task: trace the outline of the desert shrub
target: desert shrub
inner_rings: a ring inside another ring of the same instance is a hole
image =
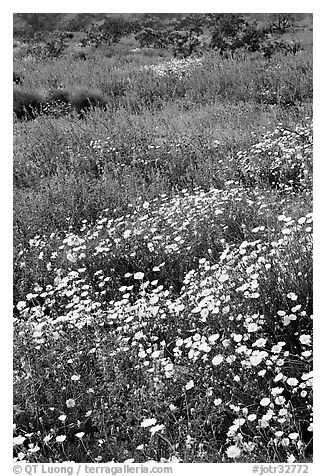
[[[65,40],[66,36],[65,35],[61,35],[59,36],[54,38],[46,43],[44,54],[44,56],[53,58],[57,58],[61,56],[63,54],[67,47],[67,45],[64,40]]]
[[[26,91],[18,88],[14,88],[13,95],[13,110],[18,119],[32,119],[36,117],[36,115],[41,113],[45,104],[44,97],[41,93],[34,91]]]
[[[19,73],[15,71],[13,71],[13,82],[16,84],[22,84],[23,80],[23,76]]]
[[[292,27],[295,20],[295,15],[287,13],[283,13],[285,14],[276,14],[272,15],[270,27],[271,30],[282,34]]]
[[[137,24],[123,17],[115,16],[117,17],[105,17],[104,21],[99,25],[94,24],[86,30],[86,37],[81,40],[81,46],[93,46],[96,48],[104,44],[111,45],[119,42],[121,38],[128,35],[134,31],[137,31]]]
[[[56,30],[58,24],[62,18],[62,14],[58,13],[14,13],[14,36],[28,41],[32,41],[37,38],[44,38],[50,33]]]
[[[212,33],[210,47],[214,49],[218,49],[221,55],[230,54],[232,58],[236,50],[245,49],[251,52],[255,52],[260,50],[263,42],[268,33],[268,30],[257,26],[257,23],[249,23],[239,16],[233,15],[230,17],[222,15],[218,21]],[[233,20],[235,16],[236,21]]]
[[[135,35],[135,39],[139,42],[140,47],[159,48],[165,48],[169,43],[166,32],[163,30],[159,30],[148,27],[143,30]]]
[[[87,30],[93,23],[96,18],[101,20],[101,16],[98,16],[93,13],[79,13],[74,15],[74,16],[67,19],[67,25],[66,23],[67,30],[71,31],[72,32],[78,32]]]
[[[93,90],[81,88],[80,89],[76,89],[71,92],[70,96],[70,100],[72,107],[76,110],[80,117],[84,117],[85,112],[95,107],[105,108],[107,103],[101,92],[98,90]]]
[[[87,59],[87,53],[84,51],[76,51],[72,53],[72,58],[75,60],[79,60],[86,61]]]
[[[175,57],[179,57],[186,58],[191,55],[200,53],[201,43],[197,35],[194,35],[193,31],[189,31],[183,32],[176,31],[169,34],[169,40],[171,44],[172,42],[173,53]]]
[[[289,53],[295,55],[301,50],[301,46],[299,42],[293,41],[286,41],[268,36],[262,43],[260,48],[266,58],[270,58],[274,54],[278,52],[282,51],[286,54]]]

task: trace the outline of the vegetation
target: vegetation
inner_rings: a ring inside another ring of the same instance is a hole
[[[15,14],[14,23],[14,460],[36,462],[219,462],[310,462],[312,457],[312,20],[310,15],[135,14],[131,15],[55,14]]]

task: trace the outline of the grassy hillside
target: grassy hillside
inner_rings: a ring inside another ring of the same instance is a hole
[[[18,460],[33,462],[120,462],[132,460],[136,462],[306,462],[312,459],[312,21],[311,15],[260,15],[238,16],[239,27],[230,34],[226,16],[89,16],[17,14],[14,20],[14,456]],[[167,44],[162,33],[172,31]]]

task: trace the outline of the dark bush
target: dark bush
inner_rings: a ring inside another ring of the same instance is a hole
[[[29,92],[18,89],[15,88],[13,92],[13,110],[16,115],[18,119],[32,119],[42,112],[43,108],[45,104],[44,98],[39,92],[31,91]]]
[[[72,58],[75,60],[79,60],[83,61],[87,60],[87,54],[83,51],[77,51],[72,53]]]
[[[17,84],[22,84],[22,79],[23,79],[20,73],[18,73],[14,71],[13,72],[13,82]]]
[[[281,14],[276,14],[272,15],[272,20],[273,20],[270,26],[271,31],[275,31],[282,34],[286,32],[286,30],[287,30],[292,27],[294,20],[294,18],[292,14],[287,13],[283,13]]]
[[[71,94],[70,99],[71,104],[73,108],[77,111],[80,117],[84,117],[85,112],[93,108],[97,107],[101,108],[105,108],[107,103],[104,98],[101,92],[97,90],[80,89],[80,90],[75,91]]]
[[[201,43],[198,37],[193,31],[176,31],[171,33],[168,37],[169,41],[173,46],[173,53],[175,57],[180,57],[185,58],[190,56],[195,53],[199,54]]]
[[[212,33],[212,36],[210,44],[211,48],[219,50],[221,55],[225,55],[229,54],[233,57],[234,52],[239,49],[243,48],[251,52],[262,50],[262,45],[268,34],[268,30],[258,26],[256,22],[252,23],[247,23],[240,15],[225,15],[215,19],[215,23],[216,25]]]
[[[146,28],[138,33],[135,38],[139,43],[140,47],[163,48],[167,46],[169,42],[167,33],[163,30],[159,30],[150,28]]]
[[[81,42],[82,46],[93,46],[96,48],[104,44],[108,45],[112,45],[119,42],[121,38],[139,30],[139,24],[123,17],[116,16],[118,17],[106,17],[101,25],[97,23],[93,23],[86,31],[86,37]]]
[[[301,50],[301,46],[299,42],[293,41],[284,41],[279,39],[275,39],[271,37],[269,37],[263,41],[260,48],[263,53],[264,57],[269,58],[275,53],[282,51],[285,54],[291,54],[295,55],[297,53]]]

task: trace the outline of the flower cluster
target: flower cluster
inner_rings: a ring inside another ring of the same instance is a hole
[[[80,230],[34,237],[19,253],[20,266],[37,268],[42,279],[30,287],[26,297],[15,304],[15,421],[14,446],[17,460],[34,461],[40,452],[45,459],[50,454],[60,460],[72,441],[80,459],[90,453],[95,461],[205,461],[209,445],[221,461],[238,460],[252,462],[259,455],[266,461],[302,461],[310,450],[312,430],[312,215],[306,193],[300,206],[293,207],[292,194],[245,186],[230,180],[221,188],[183,190],[172,196],[163,194],[152,200],[139,197],[124,216],[111,217],[105,209],[94,224],[84,221]],[[274,141],[266,138],[265,142],[252,150],[268,151],[270,144],[285,145],[287,139]],[[23,417],[26,401],[30,414],[28,427]],[[41,405],[44,411],[41,416],[36,412]]]
[[[143,69],[152,71],[155,75],[159,77],[170,76],[174,76],[181,79],[191,74],[191,71],[195,68],[202,66],[202,60],[199,58],[190,58],[178,59],[174,58],[164,63],[145,66],[143,66]]]
[[[289,193],[301,191],[303,190],[310,194],[312,187],[312,124],[304,126],[298,126],[293,130],[287,129],[283,124],[279,124],[278,128],[274,131],[269,133],[257,144],[256,144],[247,151],[237,153],[237,165],[240,177],[243,183],[247,183],[256,184],[256,183],[267,184],[278,190]]]

